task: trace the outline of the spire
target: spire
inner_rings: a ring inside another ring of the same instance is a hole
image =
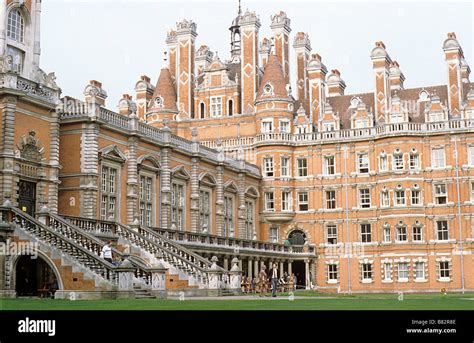
[[[239,5],[238,14],[240,17],[242,13],[241,6],[241,0],[239,0]]]
[[[257,101],[261,100],[272,99],[279,99],[292,100],[288,94],[287,86],[283,72],[282,67],[276,55],[272,54],[269,55],[267,64],[265,68],[263,76],[262,81],[259,88],[257,96]]]
[[[173,83],[169,69],[166,67],[161,70],[160,75],[157,83],[155,91],[152,97],[150,107],[150,111],[157,110],[178,112],[176,103],[177,99],[176,92],[174,88]]]

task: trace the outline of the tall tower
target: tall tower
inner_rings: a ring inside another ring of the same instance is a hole
[[[390,107],[391,92],[390,89],[390,68],[392,61],[386,50],[384,43],[380,41],[377,41],[371,53],[371,57],[373,64],[373,69],[375,73],[375,90],[374,94],[375,108],[375,119],[377,123],[385,123],[387,111]]]
[[[196,31],[197,27],[195,23],[187,20],[177,23],[177,31],[176,29],[178,47],[177,54],[177,71],[176,88],[178,99],[179,111],[185,117],[194,118],[193,93],[193,88],[195,76],[194,70],[195,48],[195,38],[198,36]]]
[[[41,0],[19,1],[14,1],[0,0],[0,58],[6,59],[8,67],[11,71],[18,73],[21,76],[34,81],[44,81],[40,79],[45,75],[39,69],[41,49],[40,42],[40,32]]]
[[[460,114],[460,109],[463,97],[462,77],[461,68],[461,62],[464,58],[463,51],[458,41],[454,32],[448,33],[448,38],[444,41],[443,48],[448,69],[448,94],[449,108],[453,117],[458,117]]]
[[[273,33],[275,54],[283,68],[283,72],[286,82],[289,83],[290,66],[289,61],[289,35],[291,31],[290,25],[291,21],[287,16],[285,12],[281,11],[271,17],[271,28]]]
[[[302,32],[298,32],[295,37],[293,46],[295,50],[296,59],[297,75],[297,88],[298,100],[304,104],[307,110],[309,104],[308,100],[309,85],[308,81],[307,66],[309,60],[311,56],[311,45],[310,40],[308,34]]]
[[[241,39],[241,99],[242,103],[241,104],[242,113],[253,113],[256,93],[258,89],[258,81],[257,72],[259,63],[258,48],[259,39],[258,38],[259,29],[261,25],[260,21],[255,12],[249,12],[248,9],[240,19]]]
[[[312,124],[317,123],[320,117],[322,117],[324,109],[324,105],[326,101],[326,78],[327,70],[326,66],[322,63],[322,59],[320,55],[314,54],[308,64],[307,73],[308,71],[309,85],[309,93],[310,115],[310,119]]]
[[[231,32],[231,59],[233,63],[237,63],[240,59],[241,53],[241,33],[240,22],[242,18],[241,4],[239,0],[239,6],[238,13],[237,17],[233,20],[231,27],[229,29]]]

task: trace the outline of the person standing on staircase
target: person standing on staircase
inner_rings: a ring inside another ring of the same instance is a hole
[[[113,263],[112,256],[111,241],[109,241],[103,246],[102,250],[101,257],[105,260],[111,263]]]

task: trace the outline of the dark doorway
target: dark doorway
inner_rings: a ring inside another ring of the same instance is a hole
[[[44,260],[39,257],[34,259],[29,256],[21,256],[17,262],[16,271],[16,291],[18,296],[32,296],[51,297],[58,288],[58,281],[52,269]]]
[[[292,264],[292,273],[295,275],[296,279],[296,289],[305,289],[306,287],[305,265],[304,261],[294,261]]]
[[[24,212],[32,216],[34,216],[36,209],[36,183],[21,180],[19,183],[19,208]]]

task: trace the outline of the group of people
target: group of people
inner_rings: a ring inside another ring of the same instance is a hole
[[[259,294],[260,297],[266,296],[270,288],[272,292],[272,297],[276,297],[277,292],[288,292],[296,290],[297,281],[296,277],[293,273],[290,275],[286,272],[285,272],[279,276],[277,265],[274,264],[267,274],[266,266],[263,265],[257,277],[253,278],[250,276],[243,276],[241,284],[242,292],[248,294],[252,293]]]

